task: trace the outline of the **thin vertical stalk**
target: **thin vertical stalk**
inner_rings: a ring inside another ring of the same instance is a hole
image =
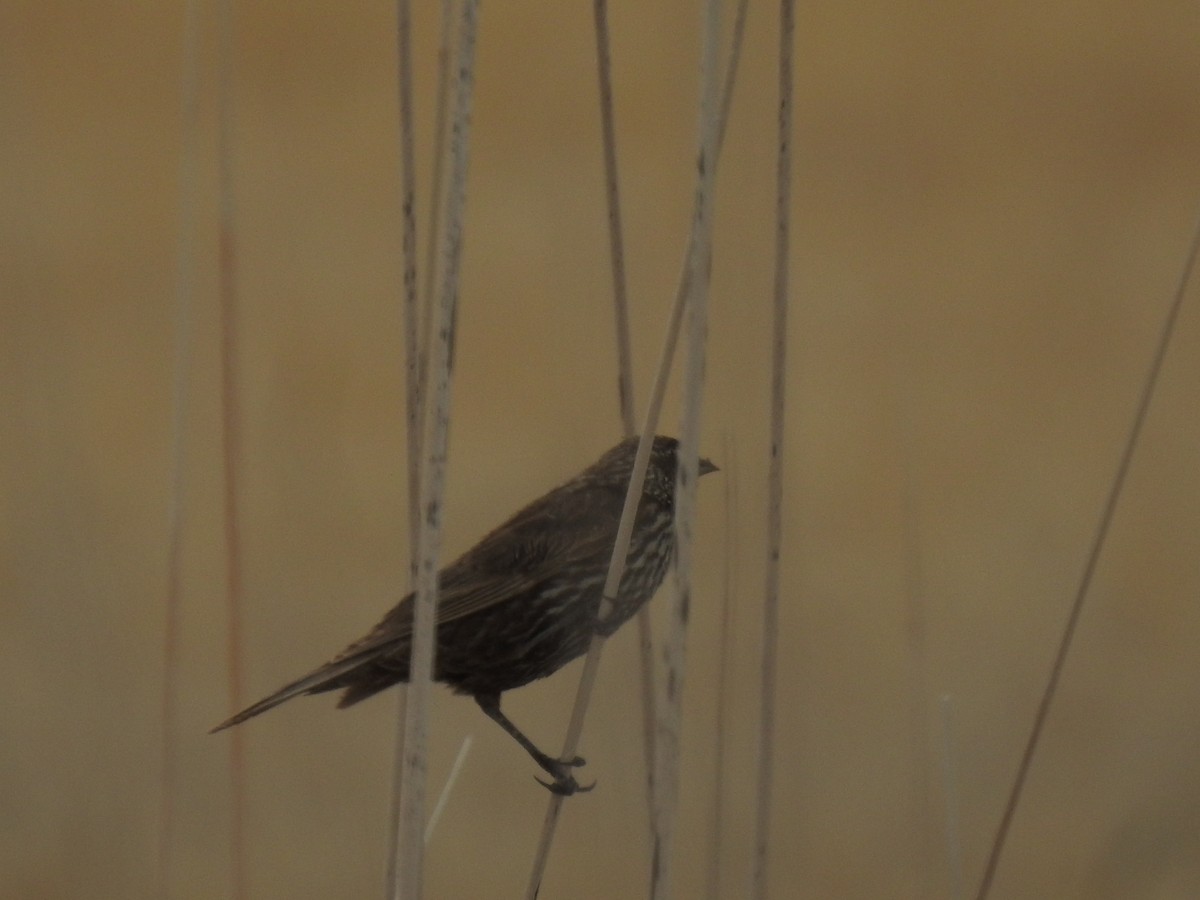
[[[403,275],[402,288],[406,373],[406,430],[409,548],[409,584],[415,584],[419,557],[421,470],[423,364],[422,319],[417,293],[417,253],[414,119],[411,23],[411,6],[409,0],[397,0],[397,95],[401,173],[402,259]],[[406,741],[405,734],[407,688],[397,692],[393,776],[397,778],[403,769],[402,756]],[[391,790],[388,823],[388,847],[398,847],[401,812],[399,783],[394,783]],[[391,891],[397,877],[393,867],[397,856],[389,853],[385,884],[385,895]]]
[[[722,583],[720,647],[716,680],[717,685],[713,752],[714,772],[707,894],[708,900],[716,900],[720,895],[724,849],[725,789],[725,735],[728,731],[728,699],[734,626],[733,617],[733,599],[737,589],[738,574],[737,565],[738,554],[737,527],[738,518],[737,469],[733,442],[727,432],[723,444],[722,464],[724,488],[724,514],[725,524]]]
[[[770,448],[768,471],[767,552],[764,604],[761,702],[754,858],[752,869],[752,896],[758,900],[765,900],[768,894],[768,861],[773,790],[773,755],[775,740],[775,712],[780,558],[782,542],[782,514],[787,332],[791,186],[791,134],[793,79],[792,48],[794,29],[794,0],[781,0],[780,9],[775,251],[772,353]]]
[[[688,294],[682,288],[676,296],[667,327],[655,384],[651,392],[645,419],[634,461],[598,612],[598,620],[609,615],[623,574],[636,511],[640,499],[649,457],[676,346]],[[605,639],[598,632],[593,634],[585,660],[560,759],[567,760],[575,756],[597,674]],[[526,893],[527,900],[534,900],[538,894],[551,849],[563,800],[563,795],[551,794]]]
[[[432,173],[430,195],[430,218],[426,252],[425,283],[422,290],[422,312],[419,320],[427,325],[424,337],[420,344],[417,382],[419,386],[418,396],[424,397],[428,365],[428,326],[432,318],[433,299],[436,295],[437,256],[441,234],[441,213],[444,199],[443,192],[446,130],[449,88],[452,80],[452,47],[455,21],[455,0],[442,0],[438,61],[438,73],[436,90]]]
[[[685,307],[690,296],[693,273],[690,253],[694,238],[689,236],[689,250],[682,267],[675,297],[667,326],[655,382],[650,394],[621,520],[618,530],[599,613],[602,618],[611,604],[623,572],[637,499],[640,495],[650,448],[659,417]],[[560,760],[575,757],[605,641],[598,635],[593,637],[584,664]],[[548,804],[527,887],[526,898],[532,900],[537,897],[552,848],[563,799],[561,795],[552,795]],[[735,24],[735,41],[723,89],[722,116],[727,114],[735,84],[743,28]],[[714,176],[725,128],[722,121],[716,128],[716,153],[708,162]],[[746,0],[742,0],[738,19],[744,23]]]
[[[740,67],[740,61],[748,12],[749,0],[739,0],[736,10],[732,30],[730,51],[726,66],[725,80],[722,88],[721,103],[717,128],[717,151],[718,157],[723,146],[730,117],[737,73]]]
[[[1162,327],[1136,409],[1089,552],[1033,723],[982,876],[976,900],[987,900],[1008,834],[1049,713],[1086,599],[1147,417],[1148,412],[1200,249],[1200,221],[1194,230],[1181,275]]]
[[[163,689],[161,701],[161,728],[160,819],[158,833],[158,897],[168,897],[170,884],[170,859],[174,847],[175,821],[174,789],[178,750],[174,724],[177,707],[177,680],[182,582],[182,547],[186,508],[185,466],[192,357],[192,321],[195,286],[195,251],[198,133],[199,59],[199,0],[185,2],[182,35],[181,108],[182,137],[178,188],[179,212],[175,294],[175,338],[172,401],[170,469],[170,492],[167,514],[168,549],[163,644]]]
[[[652,819],[655,806],[656,762],[655,739],[657,692],[653,651],[653,632],[649,604],[644,604],[636,613],[638,658],[641,681],[643,754],[646,782],[647,809]]]
[[[635,434],[635,422],[630,327],[624,254],[611,65],[611,57],[607,0],[594,0],[593,7],[596,42],[599,102],[604,159],[618,368],[618,392],[619,410],[625,437]],[[652,628],[649,605],[642,605],[636,615],[642,708],[643,740],[647,806],[651,816],[654,808],[655,768],[654,734],[656,713]]]
[[[219,218],[218,249],[219,289],[221,314],[220,349],[221,362],[222,448],[224,495],[224,539],[226,559],[228,690],[230,709],[235,711],[243,706],[242,638],[242,575],[239,512],[239,466],[241,454],[237,331],[238,293],[235,226],[233,136],[235,117],[233,86],[234,30],[232,0],[224,0],[220,3],[218,169]],[[230,737],[230,768],[232,785],[231,842],[233,894],[236,899],[247,896],[244,843],[245,799],[245,750],[243,734],[235,729]]]
[[[409,0],[397,0],[397,54],[399,129],[401,165],[402,256],[403,260],[403,298],[406,370],[406,405],[410,546],[410,578],[415,580],[420,514],[419,494],[420,488],[421,424],[421,320],[417,292],[417,253],[416,206],[411,19]]]
[[[680,756],[682,741],[682,695],[685,678],[686,636],[693,591],[692,582],[695,507],[707,331],[707,315],[712,259],[716,163],[719,129],[719,86],[720,0],[705,0],[700,73],[699,127],[693,218],[688,257],[690,290],[687,305],[687,342],[683,370],[684,378],[675,505],[675,589],[669,609],[665,645],[665,691],[659,712],[656,736],[658,781],[655,794],[660,808],[654,817],[655,829],[650,893],[654,900],[668,900],[673,894],[673,860],[679,800]]]
[[[479,0],[465,0],[462,12],[452,137],[450,144],[450,177],[442,263],[441,292],[430,355],[430,398],[426,405],[432,418],[429,435],[423,445],[425,466],[421,497],[420,560],[416,577],[413,645],[405,717],[405,745],[401,760],[399,838],[391,868],[396,877],[393,896],[402,900],[418,900],[422,896],[425,798],[427,775],[428,712],[432,682],[442,516],[442,494],[447,456],[451,381],[468,166],[475,49]]]
[[[619,184],[612,82],[610,43],[607,12],[607,0],[594,0],[593,6],[596,42],[600,113],[605,170],[605,177],[618,363],[618,391],[620,415],[625,435],[630,436],[635,433],[634,407],[629,319]]]

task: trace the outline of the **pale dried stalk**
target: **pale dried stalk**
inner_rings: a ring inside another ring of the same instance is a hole
[[[669,608],[665,650],[665,690],[658,717],[656,737],[658,780],[656,794],[655,837],[650,895],[656,900],[669,900],[673,891],[673,856],[679,795],[682,703],[686,655],[686,632],[692,597],[693,529],[698,473],[700,425],[707,331],[707,314],[712,258],[716,160],[719,134],[718,49],[720,38],[720,0],[706,0],[701,55],[697,174],[688,264],[690,288],[688,302],[688,337],[684,368],[683,413],[681,418],[675,508],[675,591]]]
[[[620,414],[625,437],[635,434],[635,421],[629,316],[625,268],[612,83],[610,43],[606,0],[594,0],[593,7],[596,39],[600,113],[604,156],[616,340],[618,355],[618,394]],[[654,742],[655,712],[655,691],[652,630],[649,606],[643,605],[636,614],[642,707],[643,741],[647,804],[651,815],[654,808],[655,760]]]
[[[613,100],[610,45],[607,14],[607,0],[594,0],[593,6],[596,42],[600,113],[605,170],[605,179],[618,360],[618,388],[620,413],[624,432],[628,437],[635,433],[635,427],[627,288],[625,268]]]
[[[720,895],[724,849],[725,735],[728,730],[728,698],[734,625],[733,618],[733,599],[737,590],[738,576],[737,561],[738,557],[737,524],[738,520],[737,471],[734,444],[727,432],[723,441],[722,472],[724,495],[725,544],[723,558],[720,647],[716,681],[717,689],[713,754],[714,772],[707,894],[708,900],[716,900]]]
[[[655,384],[650,396],[645,422],[642,430],[604,587],[598,617],[602,619],[610,612],[624,569],[635,515],[649,459],[649,455],[667,383],[687,297],[686,290],[680,290],[672,310]],[[605,639],[596,632],[590,642],[560,759],[572,759],[575,755],[594,684]],[[563,799],[561,795],[553,794],[550,799],[526,894],[527,900],[536,898],[549,856]]]
[[[473,742],[472,735],[467,735],[464,739],[457,754],[442,790],[431,814],[424,833],[424,841],[427,846],[430,842],[434,832],[462,769]]]
[[[781,0],[780,10],[775,252],[773,313],[770,448],[768,472],[767,559],[764,603],[760,725],[754,854],[752,870],[752,896],[758,900],[765,900],[768,893],[768,859],[773,788],[773,755],[775,739],[775,714],[780,556],[782,539],[783,472],[787,331],[791,182],[792,54],[794,27],[794,0]]]
[[[1165,318],[1135,412],[1101,515],[1052,665],[991,849],[975,900],[985,900],[989,893],[1015,812],[1036,752],[1095,572],[1136,450],[1177,321],[1200,251],[1200,221],[1195,228],[1177,287]]]
[[[649,452],[648,440],[655,432],[684,309],[691,290],[692,269],[685,258],[667,329],[654,387],[651,392],[622,518],[625,531],[619,526],[614,548],[612,563],[620,562],[620,568],[610,565],[601,610],[603,616],[605,599],[613,595],[622,575],[632,526],[631,500],[640,494]],[[574,758],[605,640],[594,636],[586,657],[561,759]],[[527,900],[536,898],[551,851],[563,797],[554,794],[550,799],[536,851],[526,894]],[[734,42],[723,88],[721,119],[715,131],[716,151],[709,163],[714,175],[725,130],[725,118],[731,105],[744,27],[747,0],[741,0],[734,32]]]
[[[730,116],[737,73],[740,67],[740,61],[747,18],[749,0],[739,0],[732,28],[730,53],[726,65],[726,73],[722,90],[721,105],[717,128],[717,157],[723,147]]]
[[[442,0],[435,110],[432,173],[430,196],[430,219],[426,252],[425,281],[422,292],[422,310],[420,321],[428,326],[431,320],[433,300],[437,292],[437,256],[442,229],[440,219],[444,199],[443,192],[447,111],[449,89],[452,79],[452,43],[456,19],[454,0]],[[417,381],[419,387],[418,396],[423,397],[425,381],[427,377],[429,336],[427,327],[420,345]]]
[[[406,369],[406,407],[410,549],[410,579],[415,581],[420,527],[420,471],[422,424],[421,403],[421,319],[417,293],[417,254],[416,205],[411,17],[409,0],[397,0],[397,66],[401,176],[403,299]]]
[[[400,900],[417,900],[421,897],[424,836],[424,807],[427,772],[428,713],[432,680],[442,516],[441,498],[446,464],[455,317],[462,247],[475,51],[479,0],[466,0],[462,12],[452,137],[450,144],[450,177],[442,264],[441,293],[430,359],[431,402],[426,404],[432,418],[430,433],[423,446],[425,466],[421,498],[420,560],[416,577],[413,643],[405,716],[405,742],[400,780],[400,826],[396,860],[392,867],[396,877],[394,896]]]
[[[429,229],[426,250],[424,285],[418,299],[408,287],[409,268],[415,270],[416,236],[405,242],[405,292],[404,301],[406,348],[408,468],[410,540],[410,584],[415,584],[419,550],[417,544],[420,525],[421,443],[425,418],[422,410],[427,374],[430,336],[429,331],[436,288],[437,253],[441,228],[440,216],[443,200],[443,180],[448,86],[451,78],[450,42],[455,20],[452,0],[443,0],[439,48]],[[412,105],[411,71],[411,66],[399,69],[401,113],[402,156],[406,180],[416,168],[413,138],[404,136],[414,131]],[[405,742],[406,686],[397,691],[394,773],[397,778],[402,768],[401,757]],[[398,0],[398,56],[403,61],[411,52],[411,17],[409,0]],[[400,788],[396,783],[392,788],[387,846],[392,849],[398,845]],[[396,880],[394,854],[389,853],[385,884],[389,893]],[[406,210],[415,221],[415,189],[405,188]]]
[[[397,75],[401,178],[402,244],[403,283],[402,290],[406,367],[406,417],[409,544],[409,584],[415,584],[419,558],[421,466],[423,372],[422,319],[417,294],[414,123],[411,53],[411,12],[409,0],[397,0]],[[397,692],[393,779],[398,779],[403,771],[402,756],[406,742],[406,688]],[[398,848],[401,814],[399,781],[394,781],[390,795],[387,847]],[[385,881],[385,895],[390,894],[397,881],[397,854],[389,851]]]

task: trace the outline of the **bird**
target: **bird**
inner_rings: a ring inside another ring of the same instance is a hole
[[[610,636],[655,594],[667,571],[675,551],[674,507],[678,452],[677,439],[661,435],[654,437],[623,576],[610,612],[600,621],[601,598],[639,438],[626,438],[577,475],[527,505],[439,572],[434,679],[475,700],[482,711],[508,733],[553,780],[539,782],[556,794],[567,795],[592,788],[578,785],[572,770],[585,762],[580,757],[562,761],[540,750],[501,710],[501,694],[548,676],[586,652],[594,633]],[[349,707],[396,684],[408,681],[413,634],[414,594],[409,594],[383,616],[376,626],[325,664],[213,727],[211,734],[239,724],[300,695],[343,690],[337,708]],[[699,459],[699,476],[718,470],[708,459]]]

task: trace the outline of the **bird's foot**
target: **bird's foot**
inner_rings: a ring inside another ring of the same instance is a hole
[[[565,761],[546,756],[537,760],[543,769],[553,777],[553,781],[548,782],[535,777],[537,781],[553,793],[563,796],[570,796],[576,793],[585,793],[591,791],[595,786],[595,782],[589,785],[581,786],[574,777],[572,769],[584,765],[586,760],[578,756],[569,761]]]
[[[535,780],[552,793],[562,796],[570,796],[576,793],[588,793],[596,786],[595,782],[582,787],[572,775],[567,774],[561,777],[556,777],[554,781],[545,781],[535,776]]]

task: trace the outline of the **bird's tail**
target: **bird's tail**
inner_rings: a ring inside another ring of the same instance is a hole
[[[333,660],[301,678],[286,685],[274,693],[250,706],[211,729],[210,734],[232,727],[271,709],[299,695],[333,690],[343,686],[345,676],[361,666],[367,661],[368,654],[354,653],[346,657]]]

